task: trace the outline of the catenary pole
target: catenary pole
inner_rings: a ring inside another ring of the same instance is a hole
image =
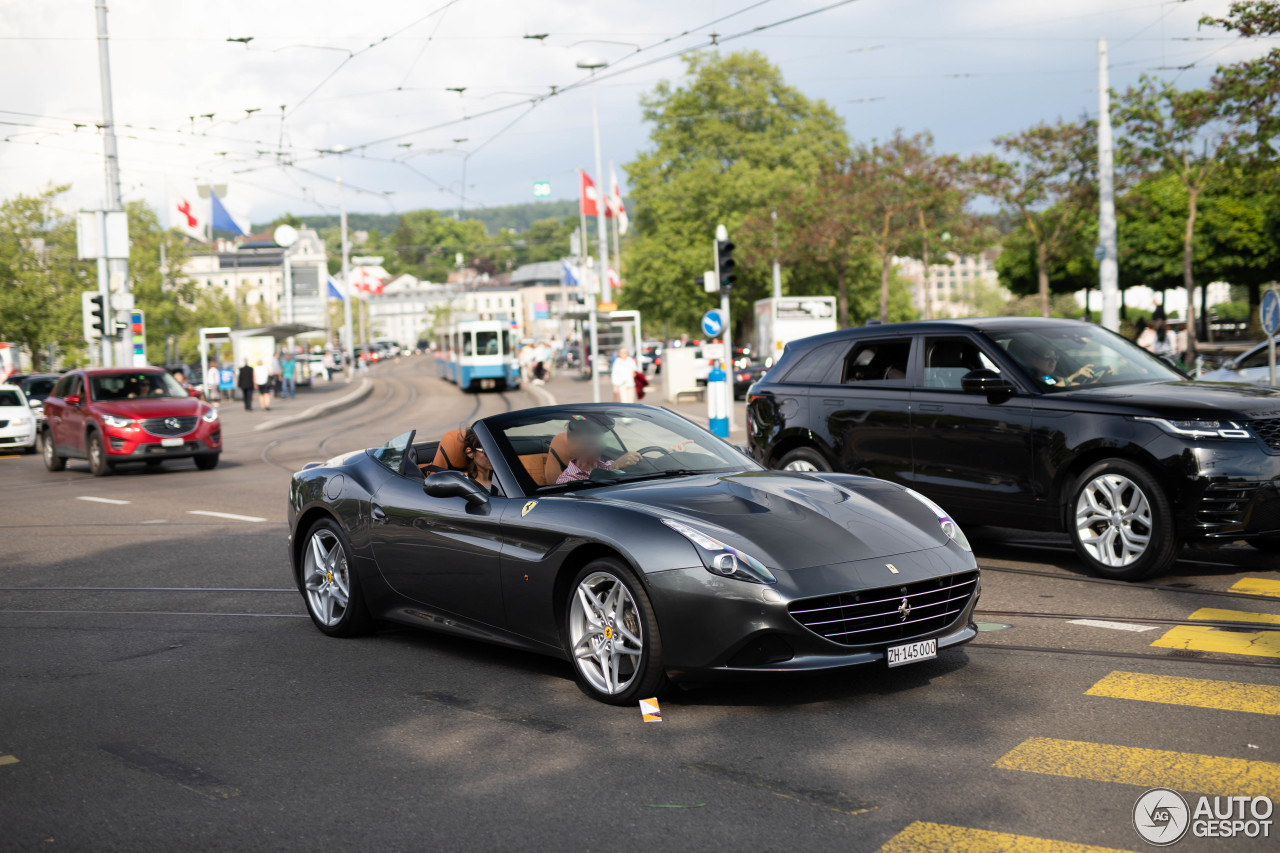
[[[1099,211],[1099,282],[1102,301],[1101,322],[1103,328],[1118,332],[1120,323],[1118,304],[1117,226],[1115,209],[1114,158],[1110,108],[1107,39],[1101,37],[1098,41],[1099,112],[1098,127],[1098,156],[1100,204]]]
[[[106,196],[106,210],[123,210],[117,142],[115,135],[106,0],[95,0],[100,84],[103,117],[102,130],[104,149]],[[120,292],[126,295],[129,291],[127,259],[113,259],[100,264],[100,269],[106,268],[106,289],[100,287],[103,297],[103,329],[102,352],[104,367],[114,364],[113,347],[116,343],[114,311],[111,306],[110,278],[118,278]],[[103,254],[107,252],[105,215],[100,228],[101,240],[100,249]]]

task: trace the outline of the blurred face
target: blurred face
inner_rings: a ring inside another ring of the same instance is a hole
[[[467,450],[469,456],[475,463],[478,469],[487,474],[492,473],[492,467],[485,451],[481,448],[476,448]]]
[[[1046,346],[1042,345],[1032,356],[1031,361],[1031,365],[1035,371],[1043,375],[1055,375],[1057,366],[1058,358],[1057,354]]]
[[[571,458],[586,461],[593,461],[598,459],[603,449],[603,436],[598,433],[579,430],[568,434],[569,449]]]
[[[625,359],[629,357],[629,353],[627,349],[623,348],[618,351],[618,358]]]

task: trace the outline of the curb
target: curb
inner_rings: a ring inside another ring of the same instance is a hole
[[[553,394],[542,386],[537,386],[527,383],[521,386],[521,388],[535,398],[539,406],[552,406],[557,405],[557,399]]]
[[[372,390],[372,382],[365,377],[356,390],[336,400],[315,405],[295,415],[280,418],[259,424],[252,429],[256,432],[272,430],[320,418],[357,404],[369,396]]]

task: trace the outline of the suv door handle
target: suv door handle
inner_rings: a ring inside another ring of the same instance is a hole
[[[373,522],[378,523],[384,523],[388,520],[388,516],[384,509],[376,504],[371,505],[371,517]]]

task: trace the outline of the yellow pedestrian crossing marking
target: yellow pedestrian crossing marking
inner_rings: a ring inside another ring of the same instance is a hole
[[[1275,580],[1256,578],[1244,578],[1235,583],[1229,590],[1233,592],[1243,593],[1280,598],[1280,580]]]
[[[12,755],[0,755],[0,766],[1,766],[19,763],[19,759]]]
[[[1274,800],[1280,798],[1280,764],[1268,762],[1104,744],[1036,737],[1028,739],[997,761],[994,766],[1003,769],[1148,787],[1168,787],[1180,791],[1222,796],[1267,796]]]
[[[1129,853],[1108,848],[936,823],[918,821],[909,825],[880,848],[880,853],[952,853],[959,850],[968,853]]]
[[[1155,675],[1116,671],[1109,674],[1086,691],[1085,695],[1151,702],[1156,703],[1280,716],[1280,687],[1258,684]]]
[[[1202,608],[1191,614],[1190,619],[1260,623],[1274,626],[1274,630],[1254,632],[1235,631],[1209,627],[1181,626],[1171,629],[1150,645],[1154,647],[1267,657],[1280,657],[1280,629],[1280,615],[1211,608]]]

